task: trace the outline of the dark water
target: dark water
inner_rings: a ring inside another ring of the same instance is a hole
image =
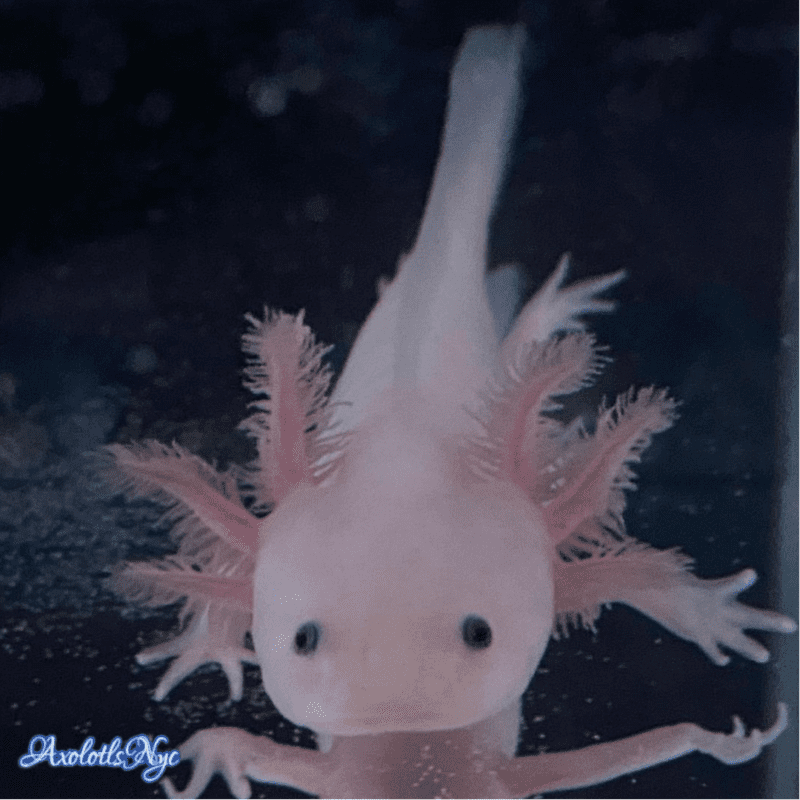
[[[223,673],[207,666],[157,704],[149,697],[163,669],[137,667],[132,656],[176,626],[175,613],[148,614],[124,608],[103,586],[103,574],[119,560],[157,555],[167,547],[155,508],[104,494],[81,453],[105,442],[147,437],[178,441],[212,459],[245,461],[248,445],[232,430],[246,411],[239,380],[242,313],[268,305],[306,314],[338,368],[375,297],[374,285],[412,242],[436,155],[450,61],[463,29],[482,18],[467,5],[456,9],[411,2],[394,6],[315,2],[266,6],[245,3],[84,6],[80,13],[53,4],[4,3],[0,17],[0,138],[10,209],[0,229],[2,292],[0,367],[9,404],[0,419],[0,552],[5,796],[75,797],[159,796],[135,771],[16,766],[32,735],[55,733],[60,749],[140,734],[167,735],[174,746],[210,724],[232,725],[308,747],[312,735],[281,719],[262,690],[257,668],[247,668],[244,701],[230,705]],[[590,407],[634,384],[668,386],[683,403],[680,421],[648,449],[626,517],[630,533],[661,548],[678,545],[696,560],[698,575],[715,578],[752,565],[762,578],[745,597],[752,605],[778,607],[781,576],[797,579],[796,546],[779,560],[779,491],[786,470],[779,387],[781,359],[792,346],[780,304],[786,275],[796,52],[789,45],[797,12],[786,4],[671,3],[643,15],[632,3],[576,5],[524,3],[519,7],[533,35],[525,112],[494,230],[493,263],[523,262],[535,288],[566,249],[573,252],[576,278],[626,267],[631,278],[615,292],[621,309],[593,326],[616,360],[585,400]],[[551,644],[528,691],[519,754],[572,749],[684,720],[727,731],[733,713],[762,728],[772,723],[777,698],[790,703],[790,731],[760,759],[734,769],[697,754],[569,796],[596,797],[748,797],[797,795],[796,638],[762,637],[776,656],[766,666],[735,659],[724,669],[636,613],[617,607],[603,614],[597,636],[583,631]],[[284,790],[257,784],[255,796],[292,796]],[[515,19],[516,3],[492,18]],[[227,796],[217,780],[205,796]],[[770,769],[784,789],[768,789]]]

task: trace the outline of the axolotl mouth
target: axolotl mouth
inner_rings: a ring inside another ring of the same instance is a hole
[[[465,721],[452,719],[452,714],[432,703],[416,700],[390,702],[386,700],[356,709],[350,708],[337,714],[330,709],[323,713],[316,705],[315,721],[318,728],[334,735],[347,736],[355,736],[391,732],[418,732],[444,730],[463,726]]]
[[[389,715],[358,718],[339,719],[331,732],[335,735],[350,736],[369,735],[367,734],[426,732],[461,727],[456,724],[450,726],[443,724],[439,718],[434,715],[426,714],[415,715],[409,714],[400,718]]]
[[[423,726],[435,725],[442,718],[423,706],[414,704],[398,705],[382,704],[383,707],[379,707],[368,716],[348,718],[341,721],[343,725],[370,729],[385,729],[389,727],[393,730],[413,730]]]
[[[366,709],[360,714],[349,713],[321,719],[318,726],[331,734],[343,736],[354,736],[392,732],[427,732],[449,730],[464,727],[466,721],[460,717],[456,719],[453,715],[428,703],[417,702],[394,703],[383,702]],[[470,719],[467,724],[475,721]]]

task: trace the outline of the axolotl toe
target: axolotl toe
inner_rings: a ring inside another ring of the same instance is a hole
[[[175,657],[155,692],[158,700],[206,661],[222,665],[236,700],[242,695],[242,663],[259,663],[266,693],[286,718],[317,733],[318,751],[285,746],[235,728],[214,728],[197,733],[181,747],[182,758],[194,760],[193,775],[182,793],[167,779],[168,794],[194,798],[218,772],[238,796],[250,796],[249,779],[280,783],[328,797],[510,797],[590,785],[698,750],[732,765],[753,758],[786,727],[788,713],[782,704],[770,729],[714,733],[687,722],[572,751],[515,758],[521,703],[555,626],[593,623],[605,603],[625,602],[698,646],[716,663],[727,663],[726,648],[760,663],[769,655],[744,629],[791,632],[796,625],[781,614],[747,607],[735,599],[756,577],[751,569],[714,582],[693,576],[687,557],[640,544],[626,532],[623,514],[635,464],[654,436],[672,426],[677,404],[663,389],[630,390],[599,410],[592,432],[580,420],[567,425],[553,416],[559,398],[586,387],[607,361],[581,317],[614,308],[601,294],[623,279],[622,272],[566,286],[567,258],[513,321],[503,296],[514,277],[511,268],[486,275],[488,229],[516,119],[525,36],[520,26],[475,28],[467,33],[453,69],[442,149],[417,240],[362,328],[333,393],[324,353],[302,318],[267,310],[262,320],[251,316],[243,341],[253,412],[241,425],[255,441],[257,459],[249,467],[221,472],[179,446],[150,443],[108,446],[120,487],[167,504],[179,550],[162,564],[127,564],[116,577],[120,592],[158,606],[184,597],[184,631],[174,640],[139,654],[142,664]],[[244,645],[250,630],[256,652]]]

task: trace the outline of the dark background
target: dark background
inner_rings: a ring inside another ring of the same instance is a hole
[[[630,533],[661,547],[680,545],[707,578],[754,566],[762,579],[745,597],[796,616],[796,487],[786,465],[797,384],[784,365],[796,362],[796,209],[793,204],[797,58],[796,3],[735,0],[584,0],[580,2],[460,3],[220,0],[216,2],[0,2],[0,413],[0,556],[4,796],[158,796],[158,787],[120,770],[17,768],[32,735],[54,733],[63,749],[138,733],[167,734],[173,746],[215,721],[309,746],[311,736],[280,719],[261,688],[257,669],[248,670],[244,702],[226,706],[227,682],[215,667],[204,668],[158,705],[149,696],[162,670],[138,668],[132,655],[175,625],[175,615],[124,609],[101,583],[115,562],[164,552],[166,533],[153,528],[157,509],[105,495],[81,453],[105,442],[152,437],[180,443],[221,463],[248,459],[247,442],[232,430],[245,411],[238,346],[245,312],[269,306],[305,312],[338,369],[375,298],[375,283],[413,242],[437,154],[450,63],[465,28],[480,22],[525,20],[531,36],[524,112],[493,231],[492,264],[522,261],[535,288],[566,249],[572,251],[576,278],[626,268],[619,313],[592,324],[616,361],[585,401],[589,408],[633,384],[670,386],[683,403],[681,421],[649,449],[627,515]],[[762,728],[774,719],[776,697],[790,702],[791,730],[759,760],[734,769],[697,754],[568,797],[797,797],[796,639],[769,637],[774,659],[763,667],[736,657],[723,669],[635,613],[617,608],[601,617],[598,636],[583,632],[551,645],[526,696],[522,754],[579,747],[684,720],[727,731],[732,713]],[[781,548],[780,485],[788,479],[790,505]],[[257,784],[256,796],[287,796],[285,791]],[[226,796],[218,780],[206,796]]]

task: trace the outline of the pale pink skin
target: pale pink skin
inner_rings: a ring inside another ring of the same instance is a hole
[[[250,796],[249,777],[334,797],[509,797],[586,786],[699,750],[732,765],[753,758],[785,728],[788,714],[782,703],[772,728],[747,734],[737,718],[732,734],[712,733],[688,722],[573,751],[515,758],[522,698],[556,624],[593,625],[602,603],[626,602],[702,648],[715,663],[728,663],[721,646],[759,662],[769,653],[743,629],[790,632],[796,627],[788,617],[739,604],[735,597],[756,579],[751,569],[717,581],[698,580],[680,554],[638,546],[623,530],[624,489],[631,487],[632,465],[653,435],[672,425],[675,405],[664,393],[646,388],[601,411],[595,436],[548,421],[552,397],[578,389],[601,364],[578,316],[613,308],[597,296],[623,278],[621,272],[563,288],[567,260],[527,304],[505,337],[502,295],[513,269],[485,278],[488,225],[514,121],[523,36],[521,29],[485,28],[469,32],[454,68],[442,153],[417,242],[364,325],[327,407],[319,353],[301,319],[275,314],[252,322],[244,344],[252,362],[245,382],[260,399],[244,426],[257,441],[255,496],[274,507],[260,522],[243,507],[233,475],[223,475],[175,445],[111,446],[123,487],[171,503],[181,548],[169,566],[129,565],[120,575],[120,588],[131,596],[145,594],[155,606],[185,596],[188,625],[178,639],[139,654],[142,664],[178,656],[156,689],[157,700],[204,662],[218,661],[229,678],[234,700],[242,695],[241,663],[260,663],[265,689],[283,716],[318,733],[319,751],[284,746],[237,729],[217,728],[196,733],[180,750],[195,772],[182,793],[166,780],[169,795],[195,798],[218,771],[237,796]],[[492,645],[480,650],[466,645],[460,628],[466,615],[478,615],[491,625]],[[294,634],[310,620],[322,631],[313,653],[297,653]],[[581,560],[575,553],[592,537],[598,540]],[[245,631],[252,630],[255,654],[244,646]]]

